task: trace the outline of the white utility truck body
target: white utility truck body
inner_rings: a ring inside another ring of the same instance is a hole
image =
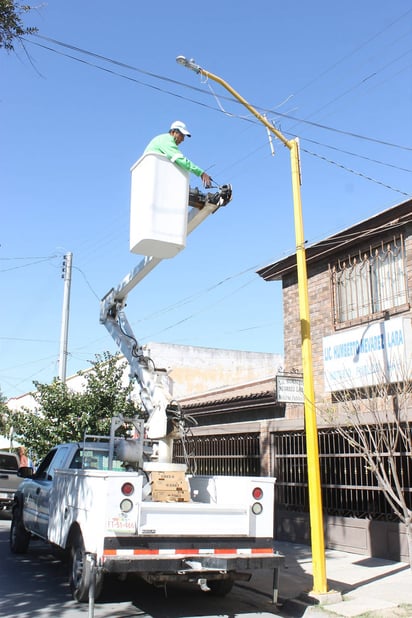
[[[74,599],[92,602],[99,596],[105,573],[135,573],[154,584],[183,581],[197,582],[202,590],[225,595],[237,579],[250,579],[250,571],[267,567],[274,570],[273,600],[277,598],[277,575],[284,558],[273,547],[274,491],[275,479],[264,477],[198,476],[187,472],[188,465],[172,463],[174,438],[184,440],[189,422],[160,379],[152,359],[146,358],[132,331],[124,312],[128,292],[162,260],[158,257],[146,256],[133,272],[102,299],[100,317],[129,363],[131,376],[138,384],[145,419],[115,417],[112,421],[110,437],[86,436],[83,442],[60,445],[51,450],[32,477],[24,480],[15,495],[10,540],[12,552],[25,553],[31,537],[38,537],[69,551],[71,557],[70,584]],[[231,200],[231,186],[225,185],[212,195],[193,191],[187,201],[192,207],[187,216],[187,232],[191,232],[207,217]],[[126,425],[130,437],[117,437],[116,432]]]
[[[39,538],[70,552],[70,585],[74,599],[87,602],[92,585],[94,598],[98,597],[102,589],[104,573],[126,574],[133,573],[154,584],[185,581],[198,583],[204,591],[209,589],[218,594],[227,594],[235,580],[250,579],[250,571],[262,568],[273,568],[276,574],[284,559],[273,550],[274,478],[265,477],[206,476],[186,474],[187,491],[184,501],[179,501],[174,490],[169,490],[171,502],[154,500],[154,483],[151,479],[155,471],[165,468],[163,463],[151,464],[152,472],[125,470],[130,464],[116,458],[124,438],[116,438],[114,442],[105,440],[58,445],[48,453],[33,476],[22,482],[15,496],[11,533],[11,550],[16,553],[26,553],[31,538]],[[181,473],[181,464],[169,464],[168,473],[172,479]],[[277,595],[277,582],[274,586],[275,599]]]

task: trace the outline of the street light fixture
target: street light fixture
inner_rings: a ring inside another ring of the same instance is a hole
[[[193,59],[189,60],[182,56],[177,56],[176,61],[181,65],[218,83],[227,90],[255,116],[270,131],[289,149],[291,158],[292,187],[293,197],[298,283],[299,307],[301,329],[304,404],[308,470],[308,480],[313,576],[313,592],[322,594],[327,592],[323,521],[318,443],[318,437],[315,405],[312,357],[312,346],[310,330],[310,320],[305,246],[300,188],[301,182],[299,152],[299,142],[297,138],[289,140],[225,81],[219,77],[200,67]]]

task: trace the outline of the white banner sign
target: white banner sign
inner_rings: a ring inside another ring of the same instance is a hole
[[[276,378],[277,401],[281,403],[304,403],[303,382],[303,377],[294,375],[278,374]]]
[[[410,318],[396,318],[390,320],[369,324],[341,332],[323,339],[324,380],[326,391],[331,392],[375,385],[382,383],[388,383],[401,382],[412,377],[412,327]]]

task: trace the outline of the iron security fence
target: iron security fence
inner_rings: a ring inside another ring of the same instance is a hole
[[[260,453],[259,434],[255,433],[247,434],[232,434],[228,435],[185,437],[184,443],[180,440],[174,442],[174,455],[173,460],[177,463],[188,463],[190,469],[198,474],[211,475],[259,476],[261,468],[260,463]]]
[[[318,430],[321,482],[323,507],[325,514],[390,521],[398,521],[377,482],[376,478],[365,462],[364,458],[351,447],[347,440],[334,429]],[[174,462],[179,463],[187,463],[191,471],[198,474],[259,476],[261,472],[261,458],[259,434],[255,433],[190,437],[174,443]],[[271,433],[271,473],[276,479],[276,504],[278,509],[305,512],[309,511],[306,444],[304,431]],[[395,453],[399,476],[409,508],[412,508],[412,455],[401,450]]]
[[[372,470],[368,466],[364,458],[349,445],[348,441],[334,429],[319,431],[319,451],[323,509],[326,514],[393,521],[398,521],[383,493]],[[276,478],[277,505],[280,509],[309,512],[307,472],[306,439],[303,431],[272,433],[272,452],[273,474]],[[399,475],[407,503],[412,507],[412,463],[411,454],[399,451],[395,455]],[[386,454],[381,454],[384,461]]]

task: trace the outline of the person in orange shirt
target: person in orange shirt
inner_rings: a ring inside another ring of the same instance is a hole
[[[29,467],[29,460],[27,456],[25,447],[22,446],[18,447],[17,452],[19,459],[19,467]]]

